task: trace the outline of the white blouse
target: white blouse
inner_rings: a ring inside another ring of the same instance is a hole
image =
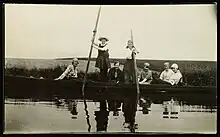
[[[126,59],[132,59],[132,51],[134,48],[132,50],[128,48],[126,48],[126,50],[125,55]]]
[[[182,75],[180,71],[178,69],[178,72],[174,73],[173,74],[170,78],[169,82],[173,85],[175,85],[179,83],[182,77]]]
[[[108,43],[102,44],[101,42],[101,46],[104,46],[105,44],[105,47],[98,47],[101,48],[105,51],[109,50],[109,48]]]
[[[161,73],[160,78],[161,80],[165,81],[169,81],[171,77],[174,73],[171,69],[166,70],[168,71],[165,70]]]

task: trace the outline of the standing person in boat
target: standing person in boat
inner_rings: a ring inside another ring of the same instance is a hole
[[[65,78],[67,79],[78,78],[78,74],[77,76],[78,71],[79,71],[77,67],[79,63],[78,59],[75,57],[74,57],[72,61],[72,64],[70,64],[60,77],[59,77],[54,80],[61,80]]]
[[[119,67],[120,66],[120,62],[118,61],[117,60],[114,64],[114,67],[110,69],[108,74],[109,80],[109,81],[114,83],[118,83],[123,81],[122,76],[122,72]]]
[[[100,70],[100,80],[103,81],[107,81],[108,79],[108,75],[107,77],[108,71],[109,67],[110,69],[109,53],[108,43],[106,42],[110,41],[105,37],[100,37],[98,40],[102,42],[100,44],[92,43],[94,44],[93,47],[97,49],[98,49],[98,55],[96,59],[96,62],[95,67],[99,68]]]
[[[135,83],[135,78],[136,80],[135,76],[134,61],[132,54],[134,53],[136,55],[138,53],[136,49],[133,44],[132,40],[128,40],[126,48],[126,59],[125,63],[124,68],[125,82],[128,83]]]
[[[174,73],[169,67],[170,67],[169,62],[165,62],[164,65],[164,71],[162,71],[162,73],[160,75],[160,80],[167,82],[169,82],[170,78]]]
[[[141,71],[140,75],[138,77],[138,81],[141,81],[138,83],[143,84],[151,84],[151,83],[153,79],[152,75],[152,71],[149,69],[150,65],[149,63],[144,63],[144,66],[143,71]]]
[[[170,77],[169,82],[171,85],[178,85],[178,84],[183,82],[182,79],[182,75],[177,64],[173,63],[175,64],[172,64],[171,68],[173,72],[174,72],[172,76]]]

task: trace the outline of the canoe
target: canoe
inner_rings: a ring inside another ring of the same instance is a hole
[[[4,76],[4,95],[8,97],[19,97],[26,96],[37,97],[59,95],[69,97],[73,97],[81,94],[81,89],[83,84],[83,80],[78,79],[70,80],[60,80],[46,79],[34,78],[19,76]],[[171,96],[184,97],[185,99],[191,97],[195,98],[196,97],[200,99],[205,98],[211,100],[216,100],[216,91],[217,91],[215,86],[174,86],[162,84],[154,84],[150,85],[140,85],[140,94],[143,95],[154,96],[158,99],[158,96],[164,96],[168,95]],[[107,96],[112,93],[116,97],[120,97],[120,95],[125,96],[129,95],[130,96],[136,94],[136,84],[127,84],[121,83],[117,84],[108,82],[87,81],[85,90],[85,94],[88,98],[94,95],[104,94]]]

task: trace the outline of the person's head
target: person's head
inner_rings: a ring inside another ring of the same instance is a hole
[[[177,72],[179,68],[177,64],[175,63],[173,64],[172,64],[171,68],[174,73],[176,73]]]
[[[132,40],[128,40],[127,44],[127,48],[131,49],[135,46],[133,46],[133,41]]]
[[[169,62],[165,62],[164,65],[164,69],[167,70],[168,70],[170,65],[169,66]]]
[[[149,70],[150,64],[148,63],[144,63],[144,70],[147,71]]]
[[[120,63],[121,62],[117,61],[114,63],[114,67],[118,69],[120,65]]]
[[[72,65],[76,67],[79,63],[78,59],[75,57],[72,59]]]
[[[99,41],[101,41],[102,44],[104,44],[108,41],[110,41],[105,37],[101,37],[100,36]]]

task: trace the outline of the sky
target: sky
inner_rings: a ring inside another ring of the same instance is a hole
[[[110,58],[125,58],[124,53],[127,42],[131,37],[131,29],[133,33],[134,43],[136,47],[140,52],[137,56],[138,59],[173,60],[192,60],[217,61],[217,19],[215,5],[203,5],[198,5],[135,5],[121,5],[119,6],[103,5],[101,11],[95,42],[98,43],[98,37],[103,36],[109,38]],[[47,59],[67,57],[88,57],[92,38],[99,7],[98,5],[61,5],[7,4],[5,6],[5,54],[6,58],[28,58]],[[93,49],[92,57],[97,57],[97,50]]]

